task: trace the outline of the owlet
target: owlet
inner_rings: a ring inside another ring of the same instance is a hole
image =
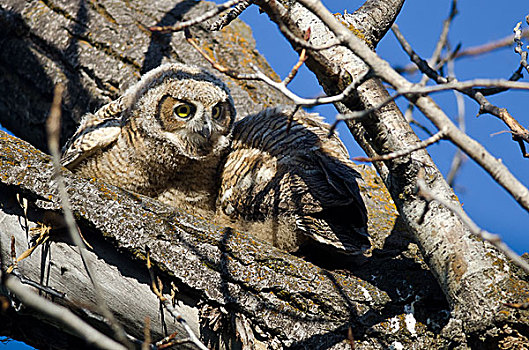
[[[214,211],[218,167],[228,149],[235,115],[234,103],[226,85],[214,76],[201,68],[179,64],[165,64],[147,73],[118,99],[104,106],[94,114],[85,114],[77,131],[65,146],[62,158],[63,165],[83,177],[97,177],[109,183],[131,191],[155,198],[171,205],[190,210],[203,209],[210,212]]]

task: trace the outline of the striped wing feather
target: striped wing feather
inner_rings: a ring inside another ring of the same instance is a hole
[[[89,157],[98,151],[103,149],[109,146],[116,141],[121,131],[122,123],[122,116],[125,109],[122,97],[103,106],[95,114],[89,113],[84,115],[80,125],[76,132],[64,146],[61,160],[61,164],[69,169],[73,168],[83,160]]]

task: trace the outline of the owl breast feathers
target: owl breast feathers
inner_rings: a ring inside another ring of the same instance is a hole
[[[217,206],[223,213],[242,226],[287,250],[291,250],[308,238],[324,246],[349,254],[361,253],[371,245],[366,232],[367,214],[356,180],[361,177],[354,169],[343,144],[335,134],[329,137],[329,126],[318,116],[301,111],[296,112],[288,132],[289,116],[293,111],[286,109],[272,108],[244,118],[234,125],[232,146],[222,171]],[[265,226],[247,225],[254,222],[269,223]],[[293,236],[284,229],[297,232]]]

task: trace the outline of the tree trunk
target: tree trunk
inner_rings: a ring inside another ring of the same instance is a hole
[[[173,282],[178,288],[176,307],[205,343],[228,348],[261,344],[269,348],[348,348],[347,334],[350,327],[357,348],[380,348],[395,347],[442,348],[482,344],[493,345],[528,330],[525,313],[502,310],[485,328],[465,333],[466,324],[458,317],[451,317],[447,299],[398,216],[382,182],[370,167],[362,167],[362,191],[369,213],[369,227],[375,246],[371,257],[355,265],[331,266],[314,258],[310,262],[287,254],[255,240],[248,234],[217,227],[181,211],[175,211],[151,199],[137,196],[95,180],[87,181],[64,171],[72,207],[84,237],[93,247],[89,254],[109,308],[131,336],[142,341],[146,317],[150,318],[153,342],[177,330],[177,337],[186,337],[180,324],[160,308],[157,298],[150,290],[150,280],[145,263],[146,246],[150,250],[167,295]],[[35,1],[4,0],[0,8],[1,43],[0,58],[0,124],[41,150],[47,149],[43,124],[49,111],[54,83],[61,81],[67,85],[63,107],[63,141],[72,134],[81,115],[116,97],[144,72],[168,60],[209,66],[185,41],[182,33],[151,35],[145,28],[152,25],[165,25],[194,17],[212,6],[208,3],[189,1],[158,1],[155,6],[148,1]],[[49,157],[27,144],[2,132],[0,136],[0,243],[3,272],[11,261],[11,237],[15,238],[16,256],[28,248],[29,229],[61,210]],[[97,312],[95,297],[77,251],[60,231],[53,234],[53,240],[19,263],[18,272],[27,278],[66,294],[66,298],[54,297],[55,302],[69,307],[95,327],[111,334],[107,324]],[[227,66],[250,72],[248,61],[257,64],[266,74],[273,75],[265,60],[257,54],[249,29],[239,20],[219,32],[209,33],[202,24],[191,29],[201,45]],[[0,315],[0,332],[40,347],[71,348],[84,344],[76,335],[65,332],[57,322],[26,309],[10,309]],[[288,102],[283,96],[262,83],[233,80],[224,76],[231,90],[240,116],[263,107]],[[527,298],[528,285],[498,253],[480,244],[479,248],[493,263],[490,276],[503,276],[495,286],[506,296],[505,302],[516,302]],[[17,199],[18,193],[31,204],[26,216]],[[481,279],[474,284],[467,278],[464,287],[470,293],[481,286]],[[480,255],[464,259],[484,259]],[[453,303],[453,294],[448,293],[448,300]],[[5,289],[0,289],[0,294],[9,295]],[[381,171],[387,181],[389,173]],[[467,267],[474,263],[464,260]]]

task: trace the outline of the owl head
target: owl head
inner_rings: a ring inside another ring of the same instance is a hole
[[[230,139],[235,115],[234,103],[227,86],[215,76],[201,68],[187,65],[173,63],[163,65],[149,72],[136,84],[129,89],[123,96],[125,105],[129,106],[126,112],[126,122],[136,126],[144,136],[155,140],[157,144],[163,143],[168,149],[173,149],[179,154],[192,159],[201,159],[210,155],[218,154],[229,146]]]

